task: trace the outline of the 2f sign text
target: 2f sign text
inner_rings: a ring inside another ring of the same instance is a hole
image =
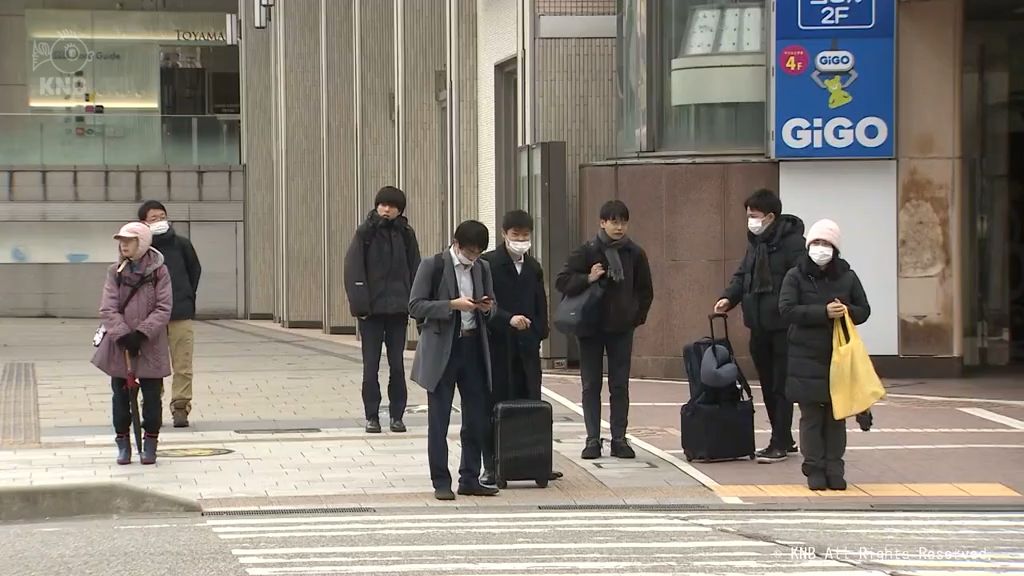
[[[874,24],[874,0],[798,0],[801,4],[800,27],[804,29],[842,29],[871,28]]]

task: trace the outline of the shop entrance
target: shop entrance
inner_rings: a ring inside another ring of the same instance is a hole
[[[1024,7],[1019,0],[972,0],[965,3],[965,30],[963,60],[963,137],[965,192],[963,203],[963,229],[965,364],[975,366],[1024,366],[1024,54],[1017,48],[1024,33]]]

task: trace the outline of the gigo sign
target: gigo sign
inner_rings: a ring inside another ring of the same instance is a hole
[[[781,137],[786,146],[793,149],[800,150],[808,148],[819,149],[825,148],[844,149],[856,144],[871,149],[878,148],[887,142],[889,135],[889,127],[883,119],[873,116],[868,116],[855,123],[848,118],[842,117],[831,118],[827,122],[821,118],[808,119],[802,118],[792,118],[782,126]]]
[[[843,50],[836,50],[834,51],[824,51],[818,54],[815,60],[816,69],[821,72],[826,73],[846,73],[853,69],[855,65],[855,57],[851,52]]]

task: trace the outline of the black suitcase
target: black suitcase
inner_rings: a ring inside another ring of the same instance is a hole
[[[687,461],[702,461],[709,462],[724,461],[755,457],[754,420],[754,411],[753,402],[748,393],[745,400],[712,404],[690,401],[681,407],[681,444]]]
[[[541,487],[546,487],[550,479],[553,465],[553,419],[551,406],[547,401],[524,400],[498,402],[494,409],[495,473],[498,488],[505,489],[509,481],[531,480]]]
[[[723,345],[729,350],[732,361],[735,362],[734,351],[728,336],[727,324],[722,339],[715,336],[714,323],[716,319],[727,319],[725,314],[714,314],[709,317],[712,335],[684,348],[684,362],[690,386],[690,399],[680,409],[681,443],[686,459],[710,462],[732,460],[755,457],[754,410],[751,390],[743,373],[739,369],[736,385],[728,388],[716,389],[704,386],[701,382],[701,363],[705,351],[713,345]]]

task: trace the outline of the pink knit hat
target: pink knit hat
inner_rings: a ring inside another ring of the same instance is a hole
[[[133,238],[137,238],[139,242],[139,248],[137,254],[132,258],[137,260],[146,254],[152,245],[152,232],[147,224],[139,222],[132,222],[124,225],[114,237],[116,240]]]
[[[841,231],[837,223],[829,219],[823,219],[814,223],[809,230],[806,236],[806,244],[808,248],[812,242],[819,240],[825,241],[832,245],[838,251],[841,246]]]

